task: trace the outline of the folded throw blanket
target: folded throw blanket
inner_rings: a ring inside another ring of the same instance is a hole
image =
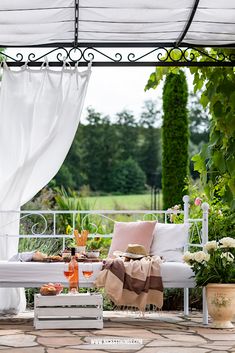
[[[155,257],[145,257],[139,260],[132,260],[129,262],[124,262],[123,258],[109,259],[107,260],[102,270],[98,275],[94,283],[97,288],[104,287],[109,298],[117,305],[122,305],[136,307],[140,309],[138,310],[144,311],[147,304],[154,304],[157,308],[161,308],[163,304],[163,287],[160,269],[160,263],[163,261],[157,256]]]

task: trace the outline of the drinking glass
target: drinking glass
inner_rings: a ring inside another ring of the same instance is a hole
[[[89,279],[93,274],[93,267],[92,262],[84,262],[82,265],[82,272],[83,276],[86,280],[87,282]],[[87,293],[90,294],[90,289],[88,286]]]

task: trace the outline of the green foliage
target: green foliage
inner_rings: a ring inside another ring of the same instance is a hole
[[[144,190],[146,178],[144,173],[138,165],[137,162],[130,158],[126,160],[119,162],[114,168],[112,172],[112,180],[113,188],[120,191],[121,193],[126,194],[138,193],[143,191]]]
[[[61,239],[53,238],[39,238],[21,238],[19,241],[19,252],[28,251],[38,250],[42,252],[50,255],[54,254],[58,254],[62,247],[62,243]],[[22,210],[44,210],[53,209],[55,205],[55,199],[54,201],[55,192],[50,188],[44,188],[30,201],[23,206]],[[45,227],[45,223],[41,217],[36,215],[32,215],[25,218],[25,221],[21,221],[20,234],[32,234],[32,228],[34,228],[35,233],[41,233]],[[51,234],[52,232],[51,226],[52,222],[52,218],[46,218],[47,222],[47,234]],[[36,228],[33,227],[37,224]],[[45,213],[43,217],[46,217]]]
[[[92,109],[88,109],[88,114],[87,119],[89,123],[88,125],[84,126],[84,131],[82,147],[83,149],[83,170],[87,176],[88,183],[93,191],[102,190],[109,191],[110,174],[113,168],[114,163],[117,157],[117,152],[116,148],[117,142],[117,137],[114,130],[114,126],[110,122],[110,118],[107,116],[103,116]]]
[[[69,190],[67,191],[63,188],[55,188],[54,190],[45,188],[31,201],[25,205],[24,209],[32,210],[49,209],[63,210],[67,211],[72,210],[89,210],[92,204],[81,197],[76,192]],[[38,250],[47,254],[58,254],[62,248],[62,239],[52,238],[39,238],[21,238],[19,244],[19,251],[25,251]],[[56,218],[56,230],[57,234],[72,234],[73,224],[74,220],[74,225],[77,229],[81,230],[83,223],[83,227],[89,230],[93,230],[86,213],[79,214],[73,219],[73,215],[69,213],[67,214],[58,214]],[[45,225],[41,218],[36,215],[32,215],[27,219],[27,223],[21,226],[21,233],[30,234],[33,225],[38,224],[36,232],[40,233]],[[52,225],[53,221],[51,218],[47,218],[47,234],[53,234]],[[68,244],[69,240],[66,240],[66,244]]]
[[[62,187],[61,189],[59,188],[56,189],[55,202],[55,208],[61,210],[69,211],[70,210],[89,210],[92,206],[83,198],[79,196],[76,192],[71,190],[67,191]],[[80,231],[84,228],[85,229],[90,230],[89,220],[86,213],[78,213],[74,219],[72,214],[62,214],[58,216],[57,223],[57,228],[59,233],[64,234],[71,234],[73,227],[73,221],[74,223],[74,227]]]
[[[67,192],[63,187],[61,188],[56,188],[55,191],[56,192],[54,197],[56,202],[55,206],[57,209],[64,210],[89,210],[89,205],[85,200],[85,199],[79,196],[78,193],[69,189]]]
[[[83,189],[85,184],[90,189],[91,193],[121,193],[112,182],[112,172],[114,167],[121,161],[131,158],[137,162],[146,175],[146,185],[161,187],[161,118],[159,110],[155,101],[147,100],[144,105],[139,120],[130,112],[125,109],[116,115],[115,119],[105,116],[91,108],[88,109],[87,116],[85,124],[80,124],[73,143],[62,167],[54,179],[50,182],[49,186],[53,187],[58,186],[63,186],[70,189],[79,190]],[[194,120],[201,121],[201,127],[205,120],[202,116],[198,114],[199,109],[197,102],[192,102],[191,106],[195,108],[195,112],[191,117],[191,123],[194,129],[191,133],[192,141],[201,141],[204,137],[202,130],[196,131]],[[191,151],[198,152],[196,144],[191,144]]]
[[[190,139],[192,143],[198,146],[209,141],[209,137],[210,121],[211,117],[209,112],[208,109],[205,109],[200,102],[200,96],[197,94],[192,94],[192,92],[189,96],[188,113],[189,117],[189,121]]]
[[[160,131],[151,126],[145,129],[145,137],[146,137],[140,150],[139,163],[141,168],[145,173],[146,177],[146,181],[149,186],[154,186],[157,184],[156,175],[160,173],[161,168],[160,151],[161,153],[160,142]],[[160,181],[157,186],[159,187],[161,186]]]
[[[168,288],[164,289],[164,301],[162,310],[164,311],[168,311],[177,310],[183,311],[183,289],[179,288]],[[195,287],[196,288],[191,288],[189,292],[189,309],[193,310],[198,309],[196,310],[201,310],[202,308],[202,292],[201,288]]]
[[[116,134],[117,132],[117,143],[116,148],[118,151],[119,159],[122,160],[126,160],[130,158],[136,159],[137,152],[138,132],[137,125],[133,114],[127,110],[123,110],[123,111],[117,114],[117,121],[115,125],[116,129],[117,129]]]
[[[62,243],[61,239],[53,238],[52,239],[48,238],[41,238],[40,240],[40,236],[37,238],[28,238],[30,239],[25,238],[21,238],[19,241],[18,251],[20,252],[37,250],[43,253],[50,255],[55,255],[59,254],[62,248]]]
[[[201,97],[200,101],[204,108],[208,108],[212,118],[210,133],[210,140],[208,144],[200,153],[193,158],[195,165],[195,169],[200,173],[205,190],[208,196],[213,197],[219,196],[221,200],[235,209],[235,73],[233,67],[223,67],[223,63],[221,67],[190,67],[190,71],[194,76],[194,92],[200,93]],[[151,74],[145,89],[156,88],[162,79],[170,72],[178,73],[180,68],[156,68],[155,72]],[[221,59],[220,49],[199,49],[207,55],[213,56],[218,59]],[[195,55],[198,61],[206,61],[210,59],[205,56],[201,57],[199,52],[192,50],[192,55]],[[235,55],[235,49],[222,49],[225,55]],[[216,190],[218,183],[221,193],[218,195]],[[173,51],[174,55],[178,55],[176,51]]]
[[[98,238],[100,237],[92,239],[88,242],[88,243],[86,247],[87,250],[99,250],[101,248],[102,244],[102,239],[104,238]]]
[[[217,205],[213,205],[210,207],[209,222],[209,239],[211,240],[218,239],[229,236],[235,239],[235,211],[230,209],[229,207],[224,206],[224,207],[220,204],[215,204]]]
[[[156,175],[160,173],[161,167],[161,162],[160,157],[161,153],[160,140],[161,140],[160,133],[160,129],[155,128],[156,124],[159,124],[159,113],[160,113],[157,109],[156,105],[153,101],[149,100],[146,102],[139,121],[140,126],[139,131],[140,132],[139,161],[140,166],[146,175],[146,181],[149,186],[156,186],[160,187],[161,185],[159,182],[157,185]]]
[[[150,209],[151,201],[151,194],[149,193],[144,193],[146,194],[119,195],[91,196],[86,198],[86,200],[90,203],[94,205],[92,209],[101,210],[123,210],[128,209],[135,210],[133,209],[139,210],[143,210]],[[162,198],[162,197],[161,193],[160,196],[160,202]]]
[[[195,156],[194,161],[196,162],[195,169],[200,172],[208,195],[219,196],[223,201],[228,203],[231,207],[235,208],[235,74],[233,68],[225,67],[200,67],[196,71],[194,67],[189,70],[194,74],[194,90],[198,91],[202,84],[204,85],[201,97],[201,102],[205,108],[208,107],[212,116],[212,120],[210,136],[210,141],[207,147],[207,154],[204,149],[198,156]],[[215,49],[208,51],[215,56],[219,56],[219,50]],[[234,49],[226,49],[227,54],[235,53]],[[218,184],[220,189],[220,195],[217,190]]]
[[[155,128],[156,112],[155,104],[151,101],[147,101],[144,107],[141,118],[140,126],[138,126],[134,116],[131,112],[124,110],[117,114],[115,121],[108,116],[104,116],[93,109],[89,108],[87,114],[87,124],[80,124],[71,148],[63,165],[53,181],[49,184],[54,187],[55,185],[77,190],[83,188],[83,185],[88,185],[92,192],[98,192],[111,193],[109,192],[122,193],[112,182],[112,173],[115,166],[120,162],[131,158],[137,162],[146,174],[149,181],[149,175],[156,173],[156,169],[160,169],[159,150],[159,145],[160,135],[159,128]]]
[[[86,247],[86,250],[99,250],[100,252],[100,258],[107,258],[109,249],[111,244],[111,238],[108,238],[96,237],[92,239],[88,239]]]
[[[202,202],[206,202],[210,205],[209,212],[209,240],[217,240],[223,237],[230,237],[235,239],[235,209],[233,209],[228,205],[223,202],[220,197],[208,197],[206,193],[194,193],[201,198]],[[193,216],[197,217],[198,208],[194,205],[191,209]],[[219,185],[217,185],[217,193],[220,194]],[[195,190],[196,192],[196,187]]]
[[[163,197],[164,208],[166,209],[173,205],[181,203],[185,188],[185,183],[188,173],[188,129],[187,106],[187,99],[188,95],[187,90],[187,85],[185,75],[181,70],[176,74],[170,73],[166,78],[163,91],[163,109],[164,111],[162,136],[163,144],[162,175]]]
[[[60,185],[66,185],[67,187],[72,189],[76,187],[75,180],[74,182],[73,176],[69,168],[65,163],[60,169],[60,170],[57,176],[57,183]]]
[[[74,189],[79,190],[83,185],[88,183],[87,175],[84,170],[84,162],[83,164],[84,157],[84,153],[83,142],[85,131],[84,132],[85,127],[81,124],[76,133],[73,143],[67,156],[62,166],[53,181],[48,184],[52,187],[56,186],[66,186],[66,188]]]
[[[201,203],[206,202],[209,204],[208,231],[208,240],[218,240],[224,237],[230,237],[235,239],[235,210],[231,209],[228,205],[224,204],[219,198],[212,199],[205,194],[202,184],[200,180],[194,181],[189,179],[189,185],[188,192],[190,199],[190,218],[195,219],[201,218],[202,214]],[[200,241],[196,227],[192,225],[191,229],[192,235],[191,239],[193,243],[197,243]],[[175,222],[181,221],[181,216],[177,216]],[[197,226],[198,230],[201,230],[201,225],[200,222]],[[199,204],[197,206],[196,199],[199,200]]]
[[[35,195],[33,199],[32,199],[24,205],[23,205],[22,209],[25,210],[49,210],[53,208],[55,203],[54,196],[55,198],[55,191],[53,188],[49,187],[45,187],[37,194]]]

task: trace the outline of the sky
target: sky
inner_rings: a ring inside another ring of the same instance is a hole
[[[149,75],[156,69],[153,67],[92,67],[92,71],[82,114],[81,121],[84,122],[87,112],[87,107],[91,106],[98,112],[108,115],[112,118],[117,113],[125,109],[131,110],[135,116],[139,116],[141,112],[141,109],[144,104],[144,101],[149,99],[156,100],[158,97],[161,101],[161,88],[156,90],[150,90],[145,92],[144,88],[148,80]],[[26,61],[28,53],[33,51],[30,49],[21,48],[21,49],[10,48],[5,52],[14,58],[18,52],[22,52]],[[44,49],[35,49],[34,51],[37,57],[39,57],[45,53]],[[47,58],[50,60],[55,60],[54,56]],[[84,66],[79,70],[85,70]]]
[[[147,82],[149,75],[154,71],[155,67],[93,67],[84,106],[82,117],[83,122],[86,115],[86,108],[91,106],[98,112],[109,115],[112,117],[117,113],[125,109],[131,110],[137,117],[140,113],[145,100],[151,99],[154,100],[161,98],[161,87],[155,90],[144,91],[144,88]]]
[[[81,121],[84,122],[86,114],[87,107],[92,106],[96,111],[112,117],[117,113],[125,109],[131,110],[137,118],[140,114],[145,101],[150,99],[159,101],[157,107],[161,109],[162,103],[162,88],[163,84],[160,84],[155,90],[151,89],[145,92],[144,88],[151,73],[155,71],[155,67],[93,67],[92,72],[84,105]],[[186,75],[189,91],[192,91],[193,86],[192,83],[192,77],[187,69]]]
[[[124,109],[131,110],[138,119],[145,101],[150,99],[158,101],[157,109],[161,109],[162,99],[162,84],[155,90],[152,89],[145,92],[144,89],[150,75],[155,69],[155,67],[149,67],[93,67],[81,118],[81,122],[85,122],[88,107],[93,107],[96,111],[105,115],[109,115],[113,120],[116,114]],[[31,49],[21,49],[9,48],[6,53],[15,57],[16,53],[21,52],[27,57],[27,53],[31,52]],[[42,49],[34,50],[36,57],[39,57],[46,52]],[[188,73],[187,75],[188,81],[190,89],[192,86],[192,79]],[[49,61],[55,58],[48,57]],[[80,70],[86,70],[83,66]]]

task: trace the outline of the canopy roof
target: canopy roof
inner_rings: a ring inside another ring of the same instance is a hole
[[[235,0],[99,0],[0,0],[0,47],[18,46],[85,46],[89,45],[108,46],[172,46],[203,46],[210,47],[217,46],[222,47],[235,46]]]

